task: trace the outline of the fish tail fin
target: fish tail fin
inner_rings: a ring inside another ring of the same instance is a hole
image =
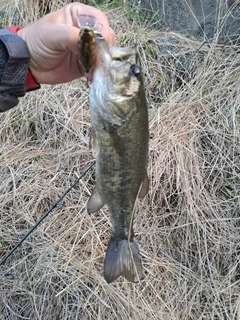
[[[143,279],[143,271],[141,261],[139,254],[138,245],[136,241],[130,242],[127,240],[116,240],[112,237],[109,242],[104,263],[104,277],[107,282],[110,283],[117,279],[121,274],[128,280],[132,282],[136,282]]]

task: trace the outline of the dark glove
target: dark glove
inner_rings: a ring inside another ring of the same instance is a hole
[[[22,39],[12,32],[4,29],[0,29],[0,112],[5,111],[14,107],[18,104],[18,97],[24,96],[26,92],[25,82],[30,58],[29,52],[26,43]]]

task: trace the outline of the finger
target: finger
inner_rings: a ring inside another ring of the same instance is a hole
[[[71,51],[73,54],[78,55],[78,46],[79,28],[77,27],[68,26],[64,25],[60,25],[59,27],[59,31],[56,36],[56,43],[60,46],[59,49],[62,50],[67,51]]]

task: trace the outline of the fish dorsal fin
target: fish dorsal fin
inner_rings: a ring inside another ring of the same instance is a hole
[[[148,192],[149,188],[149,179],[148,177],[147,172],[146,170],[144,179],[140,187],[139,194],[138,192],[138,197],[141,198],[145,197]]]
[[[105,204],[101,198],[101,197],[98,190],[97,186],[95,186],[89,199],[87,205],[87,212],[90,214],[97,211],[101,209],[104,204]]]

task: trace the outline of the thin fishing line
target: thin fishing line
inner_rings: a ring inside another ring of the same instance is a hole
[[[95,165],[96,161],[93,161],[82,173],[79,177],[73,184],[73,185],[68,188],[62,195],[52,206],[40,219],[27,233],[13,248],[0,262],[0,266],[4,264],[6,261],[14,252],[26,239],[39,225],[48,215],[59,203],[71,190],[87,173],[91,168]],[[5,276],[0,276],[6,278],[8,278]]]

